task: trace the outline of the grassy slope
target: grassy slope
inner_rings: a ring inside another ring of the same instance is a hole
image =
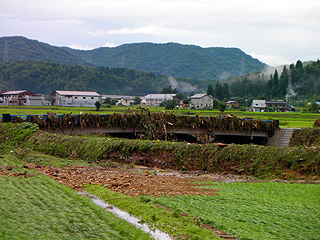
[[[220,196],[187,196],[163,197],[153,198],[154,202],[163,205],[172,209],[182,209],[188,213],[201,219],[204,223],[211,224],[218,228],[226,231],[235,235],[241,239],[253,239],[257,240],[268,239],[281,239],[285,240],[292,239],[319,239],[320,233],[320,185],[295,184],[291,184],[271,182],[262,182],[258,183],[211,183],[212,187],[220,191]]]
[[[74,114],[79,114],[79,112],[97,114],[95,113],[104,114],[111,114],[115,112],[125,112],[129,109],[132,111],[137,110],[136,106],[126,107],[119,107],[113,106],[110,108],[103,107],[99,112],[95,111],[95,108],[72,108],[52,106],[40,107],[23,107],[1,106],[0,111],[0,119],[3,113],[8,113],[14,115],[44,114],[46,114],[49,112],[53,112],[59,114],[68,114],[72,112]],[[303,113],[299,112],[289,113],[257,113],[253,112],[231,111],[224,112],[230,114],[240,117],[250,117],[268,120],[276,119],[280,120],[280,127],[292,127],[297,128],[312,127],[315,120],[320,118],[320,115],[316,113]],[[216,110],[198,110],[180,109],[175,111],[176,113],[180,114],[184,114],[186,113],[194,115],[205,116],[216,116],[222,114]],[[165,109],[162,107],[150,107],[150,112],[160,112]]]
[[[116,217],[112,214],[99,207],[94,205],[91,200],[79,195],[71,189],[61,185],[46,176],[40,175],[26,178],[14,177],[0,177],[0,238],[3,239],[116,239],[150,239],[149,236],[128,223]],[[23,163],[15,159],[11,155],[7,155],[0,160],[0,166],[4,167],[9,165],[14,167],[13,171],[18,171],[27,170],[21,168]]]

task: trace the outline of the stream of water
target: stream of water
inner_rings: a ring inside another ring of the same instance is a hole
[[[93,197],[92,200],[95,204],[106,209],[108,211],[123,219],[139,228],[145,232],[151,235],[154,239],[159,240],[172,240],[172,238],[167,234],[157,229],[150,229],[148,225],[145,223],[140,223],[140,219],[133,216],[124,211],[123,211],[116,207],[104,202],[101,200],[97,198]],[[88,194],[84,193],[79,193],[85,196],[89,196]]]

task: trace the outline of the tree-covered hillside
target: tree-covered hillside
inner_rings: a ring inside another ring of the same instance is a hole
[[[79,66],[63,65],[51,63],[29,61],[17,62],[8,62],[0,62],[0,91],[9,90],[18,90],[26,89],[36,93],[49,94],[56,90],[63,90],[96,91],[101,94],[117,94],[142,95],[153,92],[160,92],[163,87],[169,85],[168,77],[160,75],[122,68],[97,67],[97,68]]]
[[[74,55],[62,48],[52,46],[48,44],[39,42],[35,40],[30,40],[26,38],[22,37],[2,37],[0,40],[0,52],[1,56],[0,61],[4,60],[4,53],[6,48],[8,60],[11,61],[22,61],[29,60],[36,61],[51,62],[63,64],[78,65],[88,64],[83,60]]]
[[[253,72],[261,70],[266,67],[266,65],[246,54],[239,49],[235,48],[202,48],[198,46],[190,45],[184,45],[176,43],[159,44],[149,43],[137,43],[135,44],[127,44],[112,48],[101,48],[86,52],[69,50],[70,52],[84,59],[97,65],[101,65],[113,67],[118,67],[122,66],[135,69],[173,76],[178,78],[201,79],[224,79],[233,76],[237,76],[241,74],[242,68],[247,72]]]
[[[55,47],[47,44],[21,37],[2,37],[0,40],[0,56],[4,56],[5,42],[7,45],[8,61],[19,61],[26,60],[52,62],[62,64],[95,66],[122,67],[172,76],[176,78],[195,79],[214,79],[219,80],[234,76],[238,76],[243,73],[255,72],[264,69],[266,65],[246,54],[238,48],[221,48],[217,47],[207,48],[191,45],[184,45],[176,43],[159,44],[149,43],[144,43],[126,44],[113,48],[99,48],[88,51],[76,50],[65,47]]]

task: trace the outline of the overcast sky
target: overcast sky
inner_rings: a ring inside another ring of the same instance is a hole
[[[294,63],[298,60],[316,60],[320,58],[320,0],[271,0],[265,1],[251,0],[96,0],[0,0],[0,36],[23,36],[56,46],[66,46],[78,49],[91,49],[105,46],[112,47],[127,43],[146,42],[162,43],[173,42],[197,45],[203,47],[235,47],[239,48],[248,54],[272,66],[288,63]]]

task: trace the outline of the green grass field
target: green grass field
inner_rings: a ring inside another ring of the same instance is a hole
[[[139,111],[138,107],[134,106],[130,107],[121,107],[113,106],[110,108],[106,107],[102,107],[98,113],[95,108],[65,107],[50,106],[40,107],[22,107],[4,106],[0,106],[0,118],[2,118],[2,114],[21,115],[41,115],[49,113],[64,114],[78,114],[81,112],[85,113],[98,114],[111,114],[115,112]],[[290,113],[266,112],[260,113],[262,112],[236,111],[227,111],[224,113],[234,115],[240,117],[251,117],[266,120],[271,120],[275,119],[280,120],[280,127],[301,128],[312,127],[315,121],[320,118],[320,114],[316,113],[308,113],[294,112]],[[199,110],[179,109],[173,111],[177,113],[177,114],[181,114],[205,116],[216,116],[222,114],[216,110]],[[151,112],[156,112],[165,111],[164,107],[148,107]]]
[[[300,184],[291,184],[275,182],[260,182],[256,183],[210,183],[212,187],[219,190],[220,196],[182,196],[168,197],[168,196],[153,198],[153,202],[166,206],[173,210],[181,210],[202,220],[203,222],[224,230],[242,239],[263,240],[279,239],[288,240],[303,239],[307,240],[314,239],[320,239],[320,185]]]
[[[67,187],[63,186],[46,176],[36,174],[36,176],[23,178],[4,176],[0,177],[0,239],[38,239],[112,239],[116,240],[123,239],[151,239],[151,237],[127,222],[116,217],[112,214],[92,203],[90,199],[78,194],[73,190]],[[13,171],[26,171],[22,166],[23,163],[9,155],[5,155],[0,161],[0,167],[13,166]],[[30,173],[35,173],[37,172],[26,170]]]

